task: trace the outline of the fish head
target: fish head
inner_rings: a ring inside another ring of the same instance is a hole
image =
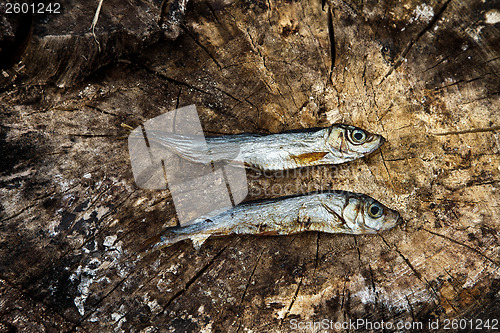
[[[333,124],[327,133],[326,140],[326,144],[330,151],[330,152],[334,157],[344,159],[345,161],[349,161],[360,158],[378,149],[386,140],[380,135],[374,134],[354,126],[341,124]]]
[[[376,200],[364,194],[351,194],[347,196],[342,213],[344,219],[347,225],[355,234],[376,233],[394,228],[396,226],[403,223],[403,220],[398,212],[387,207]]]

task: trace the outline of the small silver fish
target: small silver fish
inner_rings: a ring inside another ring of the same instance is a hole
[[[241,204],[207,219],[199,218],[192,224],[184,227],[175,227],[168,229],[164,234],[154,237],[147,241],[146,245],[154,249],[168,246],[183,240],[190,239],[197,250],[209,236],[221,236],[235,234],[274,235],[288,235],[308,231],[317,231],[329,233],[358,234],[374,234],[390,229],[404,222],[398,212],[388,208],[367,195],[342,191],[314,192],[307,195],[293,196]]]
[[[206,141],[184,135],[151,131],[147,132],[149,141],[163,148],[175,151],[182,157],[192,162],[200,163],[221,162],[241,162],[247,166],[266,171],[277,171],[309,166],[345,163],[362,157],[378,149],[386,141],[383,137],[353,126],[341,124],[335,124],[329,127],[289,131],[270,135],[249,134],[225,135],[205,138]]]

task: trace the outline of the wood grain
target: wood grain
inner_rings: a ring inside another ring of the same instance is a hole
[[[104,0],[97,31],[100,47],[84,28],[63,30],[65,21],[89,27],[96,8],[80,8],[76,3],[56,19],[34,21],[33,36],[18,64],[4,71],[0,97],[1,121],[0,220],[0,328],[10,329],[144,332],[225,331],[292,331],[291,320],[344,322],[351,320],[422,322],[458,318],[499,318],[499,193],[500,152],[499,139],[499,24],[486,19],[487,13],[498,13],[498,2],[418,1],[339,1],[322,3],[318,1],[190,1],[180,21],[176,40],[161,38],[160,1],[122,2]],[[188,104],[196,104],[205,134],[266,133],[345,122],[384,136],[388,141],[376,152],[363,159],[332,167],[325,166],[271,174],[248,172],[250,199],[267,198],[324,189],[336,189],[364,193],[399,211],[407,223],[379,236],[330,235],[314,232],[291,236],[237,236],[209,239],[197,252],[188,241],[148,254],[139,252],[142,242],[177,222],[170,192],[142,190],[134,184],[122,122],[134,127],[160,114]]]

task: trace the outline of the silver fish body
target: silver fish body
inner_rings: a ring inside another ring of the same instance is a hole
[[[316,231],[330,233],[355,234],[374,234],[390,229],[403,222],[398,212],[388,208],[367,195],[342,191],[331,191],[298,196],[294,196],[241,204],[208,219],[199,218],[188,226],[170,228],[162,235],[152,239],[149,243],[154,248],[169,246],[180,241],[188,239],[192,240],[194,247],[198,249],[208,237],[236,234],[271,235],[288,235],[308,231]]]
[[[152,131],[148,131],[149,141],[164,148],[175,151],[182,157],[193,162],[203,163],[232,161],[242,163],[248,166],[267,171],[285,170],[309,166],[345,163],[362,157],[378,149],[386,141],[382,136],[370,133],[354,126],[339,124],[335,124],[330,127],[291,131],[269,135],[249,134],[225,135],[205,138],[206,142],[198,139],[194,140],[190,137],[176,134],[168,134]]]

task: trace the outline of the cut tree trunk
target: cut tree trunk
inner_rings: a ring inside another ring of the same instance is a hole
[[[500,250],[499,235],[500,111],[499,92],[500,14],[498,1],[346,1],[189,1],[177,1],[152,1],[128,2],[104,0],[94,37],[88,30],[97,9],[69,3],[61,15],[47,19],[33,18],[33,33],[28,34],[6,15],[0,23],[13,29],[3,33],[1,41],[12,41],[16,31],[29,41],[14,44],[22,53],[15,67],[3,69],[0,96],[1,120],[0,227],[0,329],[40,331],[215,331],[281,331],[310,331],[308,324],[326,319],[331,326],[361,320],[396,324],[420,325],[429,332],[429,323],[437,321],[444,333],[446,320],[463,319],[493,323],[500,316]],[[258,176],[249,171],[249,201],[330,188],[365,193],[400,212],[406,223],[384,234],[360,236],[307,233],[290,236],[232,236],[209,239],[197,252],[188,241],[149,253],[139,252],[144,241],[177,222],[170,191],[142,190],[134,182],[122,122],[134,127],[165,112],[195,103],[205,134],[271,133],[343,122],[383,135],[387,140],[380,150],[362,159],[344,165],[295,170],[289,173]],[[15,52],[6,52],[5,59],[16,59]]]

